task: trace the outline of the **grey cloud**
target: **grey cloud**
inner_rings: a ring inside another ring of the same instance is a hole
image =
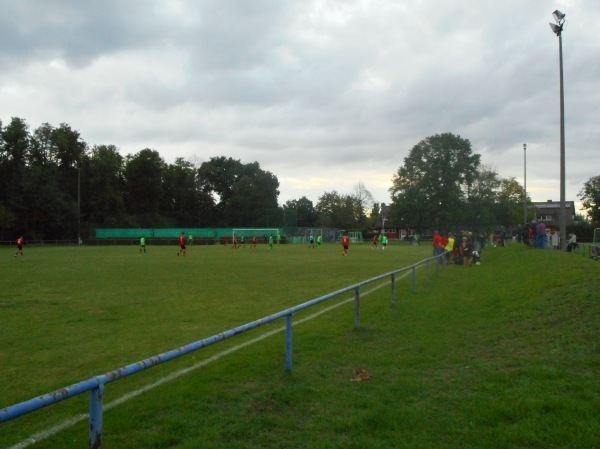
[[[501,176],[522,177],[522,142],[530,143],[531,180],[556,191],[558,138],[558,45],[548,26],[554,7],[540,2],[492,2],[440,0],[403,4],[396,2],[237,1],[168,2],[164,1],[45,2],[0,0],[0,66],[0,120],[16,114],[34,122],[69,123],[91,144],[112,143],[128,152],[153,147],[168,160],[193,154],[206,159],[222,151],[248,162],[256,160],[279,177],[294,177],[299,168],[315,177],[332,178],[341,166],[346,174],[370,173],[364,184],[388,182],[412,147],[428,135],[450,131],[470,140],[484,163],[494,165]],[[569,195],[572,199],[583,183],[597,172],[600,47],[594,31],[600,12],[593,0],[584,0],[568,6],[564,44]],[[61,60],[67,67],[54,72],[50,60]]]

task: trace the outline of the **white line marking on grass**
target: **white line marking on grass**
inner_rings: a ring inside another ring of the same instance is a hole
[[[207,365],[223,357],[281,332],[285,331],[286,327],[284,326],[262,334],[255,338],[225,350],[214,355],[191,366],[175,372],[147,385],[122,396],[114,401],[104,405],[103,410],[107,411],[159,386]],[[5,449],[23,449],[35,443],[52,436],[84,420],[89,418],[89,414],[79,414],[43,431],[33,434],[28,438],[15,445],[11,446]],[[293,322],[293,326],[306,322],[343,305],[354,301],[354,296],[351,297],[297,321]],[[390,280],[361,293],[361,295],[368,295],[389,284]],[[408,275],[408,272],[399,278],[400,279]]]

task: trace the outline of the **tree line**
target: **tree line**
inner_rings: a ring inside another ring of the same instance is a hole
[[[359,228],[367,225],[366,206],[373,206],[372,197],[362,183],[357,184],[357,195],[340,194],[334,191],[324,194],[317,205],[305,197],[288,201],[282,206],[278,205],[279,183],[276,175],[261,168],[258,162],[246,163],[219,155],[197,165],[178,157],[174,163],[167,163],[156,150],[146,148],[123,157],[115,145],[88,145],[76,130],[64,123],[57,127],[46,123],[31,132],[25,120],[14,117],[6,126],[0,125],[0,240],[12,239],[22,234],[31,239],[71,239],[92,237],[96,228],[119,227],[220,227],[347,226]]]
[[[279,204],[279,182],[276,175],[261,168],[258,162],[246,163],[221,155],[198,164],[179,158],[167,164],[156,150],[145,148],[134,154],[122,155],[115,145],[88,145],[76,130],[64,123],[56,127],[46,123],[31,132],[25,119],[13,117],[5,127],[0,120],[0,240],[13,239],[22,234],[29,239],[72,239],[93,237],[95,228],[120,227],[331,227],[369,231],[374,225],[381,208],[363,183],[358,181],[352,193],[324,192],[315,204],[305,196]],[[474,153],[468,140],[450,133],[427,137],[413,147],[391,180],[391,214],[387,218],[396,228],[417,229],[488,229],[497,226],[509,227],[523,222],[525,191],[515,178],[501,178],[491,167],[481,164],[481,155]],[[591,220],[599,219],[600,177],[594,177],[586,183],[580,194]],[[530,219],[535,219],[535,211],[530,209]]]
[[[525,219],[529,222],[536,219],[536,211],[522,185],[513,177],[501,178],[492,167],[482,164],[480,155],[473,152],[470,141],[449,132],[427,137],[413,147],[393,178],[391,189],[393,218],[396,223],[404,223],[413,229],[432,228],[447,230],[462,228],[476,231],[502,227],[509,229],[523,223]],[[598,222],[600,215],[598,208],[600,204],[600,176],[589,179],[579,193],[589,217],[576,216],[575,221],[588,226]]]

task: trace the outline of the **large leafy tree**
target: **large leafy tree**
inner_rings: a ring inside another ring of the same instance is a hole
[[[13,233],[27,233],[30,238],[74,238],[79,222],[77,203],[79,188],[78,178],[80,163],[85,160],[87,146],[80,138],[79,133],[64,124],[57,129],[47,124],[41,126],[30,135],[25,121],[14,117],[8,126],[1,130],[0,168],[2,185],[0,197],[4,217],[12,223]]]
[[[8,163],[13,167],[18,166],[25,166],[27,152],[28,152],[30,139],[28,131],[29,127],[25,121],[21,118],[13,117],[10,123],[5,127],[0,127],[0,140],[2,144],[0,154],[0,161],[4,165]]]
[[[592,177],[584,183],[584,185],[578,195],[582,201],[582,205],[588,215],[589,220],[594,224],[600,223],[600,175]]]
[[[329,192],[325,192],[319,198],[315,208],[317,215],[317,225],[324,227],[353,228],[357,226],[355,215],[355,208],[356,204],[351,196],[340,194],[336,190]]]
[[[262,170],[257,162],[242,165],[240,173],[237,177],[236,181],[232,188],[232,194],[224,208],[224,217],[226,222],[234,226],[266,226],[265,211],[278,210],[279,181],[276,176],[270,172]]]
[[[88,161],[86,165],[84,178],[86,182],[84,209],[89,222],[94,227],[119,227],[125,225],[125,199],[124,158],[114,145],[101,145],[93,147]]]
[[[52,143],[52,150],[54,153],[54,159],[61,170],[74,172],[68,169],[76,168],[86,153],[87,147],[86,143],[82,140],[79,132],[73,129],[68,125],[64,123],[50,132],[50,139]]]
[[[369,227],[372,227],[373,225],[376,221],[381,212],[381,205],[378,203],[373,203],[370,213],[369,218]]]
[[[214,198],[218,216],[215,225],[234,226],[268,226],[269,211],[274,211],[278,216],[278,211],[279,181],[275,175],[267,171],[262,170],[257,162],[245,164],[231,158],[215,157],[202,164],[198,170],[198,183],[202,192]]]
[[[496,223],[508,227],[515,224],[523,222],[523,208],[524,188],[518,183],[514,177],[502,179],[500,185],[497,197],[497,208]]]
[[[61,185],[60,189],[62,193],[61,202],[61,211],[67,222],[61,225],[64,235],[71,238],[76,237],[80,221],[78,204],[81,186],[80,185],[80,178],[82,165],[87,157],[87,144],[82,140],[79,132],[73,129],[68,125],[63,123],[57,128],[51,130],[50,137],[50,149],[56,170],[57,178]]]
[[[363,183],[359,181],[355,186],[353,194],[341,194],[336,191],[326,192],[319,198],[315,208],[315,212],[317,217],[316,222],[319,226],[328,227],[335,227],[347,229],[362,229],[367,230],[372,221],[366,216],[367,209],[372,215],[375,204],[372,195],[366,188]]]
[[[302,227],[311,227],[316,225],[316,221],[317,215],[312,201],[303,196],[299,199],[292,200],[288,200],[285,204],[285,209],[291,209],[296,211],[296,222],[297,226]]]
[[[240,170],[242,165],[240,161],[220,156],[222,157],[212,157],[208,162],[203,162],[198,170],[198,182],[201,189],[205,192],[214,196],[217,203],[222,205],[228,201],[232,194],[232,190],[235,183],[239,177]]]
[[[53,139],[54,127],[47,123],[44,123],[33,132],[31,143],[28,154],[28,164],[47,167],[54,163],[54,150],[53,148],[54,144]]]
[[[26,174],[26,156],[29,148],[30,138],[28,130],[28,126],[23,119],[13,117],[11,121],[6,127],[2,127],[0,122],[0,202],[3,206],[3,210],[2,215],[7,219],[16,220],[27,209],[27,204],[22,191],[22,181]]]
[[[488,228],[496,224],[497,204],[497,195],[502,182],[496,171],[486,165],[481,165],[477,174],[471,186],[467,200],[467,218],[464,223],[471,227],[484,227]]]
[[[134,155],[127,155],[125,166],[126,195],[125,197],[127,209],[131,216],[131,225],[145,227],[159,227],[163,225],[163,218],[160,214],[163,197],[163,181],[166,168],[166,164],[157,151],[146,148]]]
[[[423,227],[439,227],[444,228],[461,223],[466,219],[465,201],[468,197],[480,164],[480,155],[472,153],[470,141],[449,133],[444,133],[428,137],[414,146],[393,178],[391,191],[394,215],[397,222],[403,221],[419,229]]]
[[[27,166],[19,180],[18,187],[21,193],[21,197],[27,206],[20,214],[20,221],[27,231],[31,238],[41,237],[58,239],[63,238],[72,238],[76,235],[77,223],[77,180],[76,176],[72,185],[66,181],[53,158],[55,144],[52,138],[55,129],[47,124],[43,124],[40,128],[36,129],[30,137],[30,142],[26,157]]]
[[[192,163],[186,161],[182,158],[177,158],[174,164],[169,164],[165,171],[164,178],[163,213],[172,223],[172,225],[191,226],[196,226],[199,221],[199,211],[198,196],[196,190],[196,172]]]
[[[64,190],[69,196],[75,205],[78,193],[78,171],[87,153],[87,144],[82,140],[78,131],[74,130],[68,125],[63,123],[57,128],[53,129],[50,133],[50,149],[54,161],[58,169],[59,176]]]

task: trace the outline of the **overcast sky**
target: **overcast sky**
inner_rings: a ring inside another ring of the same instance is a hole
[[[254,163],[279,177],[280,203],[305,196],[315,203],[324,192],[351,194],[360,180],[379,202],[389,202],[390,181],[414,145],[426,137],[448,131],[470,140],[474,151],[503,178],[514,177],[523,184],[524,166],[523,143],[527,143],[527,190],[534,201],[560,200],[559,41],[548,25],[556,8],[567,14],[563,35],[566,133],[566,200],[575,200],[585,181],[600,174],[600,2],[596,0],[549,1],[531,0],[380,0],[330,0],[92,1],[0,0],[0,119],[6,125],[13,116],[25,119],[32,131],[43,123],[71,125],[89,145],[114,144],[124,156],[151,147],[170,163],[178,156],[198,163],[219,155]]]

